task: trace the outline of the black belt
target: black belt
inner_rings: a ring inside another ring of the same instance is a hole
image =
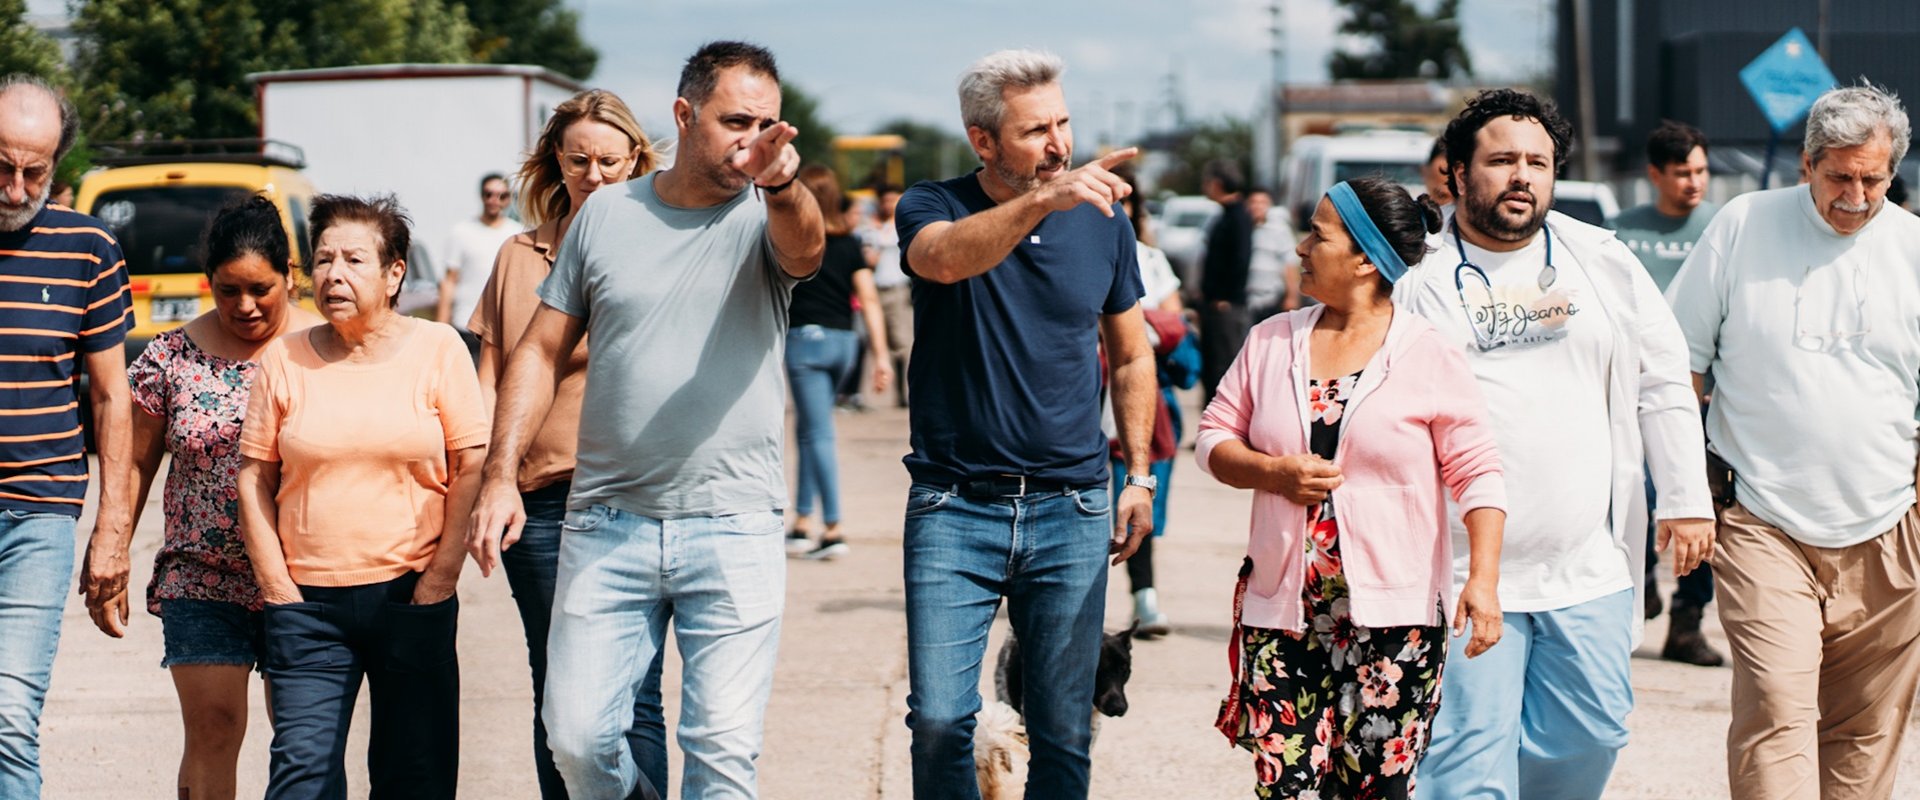
[[[956,485],[956,489],[960,494],[971,497],[1018,497],[1037,494],[1060,493],[1073,488],[1070,484],[1055,480],[1046,480],[1020,475],[1002,475],[963,481]]]

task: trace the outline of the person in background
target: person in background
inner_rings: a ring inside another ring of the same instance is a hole
[[[1231,741],[1254,752],[1259,797],[1408,798],[1441,698],[1439,687],[1448,652],[1446,608],[1455,595],[1453,561],[1464,558],[1468,574],[1453,605],[1453,635],[1473,630],[1464,655],[1474,659],[1500,641],[1499,564],[1506,500],[1501,458],[1477,381],[1457,347],[1418,315],[1395,312],[1392,286],[1425,256],[1427,234],[1440,228],[1440,210],[1427,199],[1417,202],[1389,178],[1373,177],[1336,184],[1316,207],[1307,236],[1298,246],[1306,290],[1321,304],[1258,324],[1202,417],[1195,455],[1202,469],[1232,487],[1256,491],[1249,545],[1234,597],[1232,684],[1216,725]],[[1468,529],[1468,553],[1453,554],[1449,520],[1456,515]]]
[[[1435,137],[1426,161],[1422,165],[1420,172],[1427,196],[1444,211],[1454,202],[1455,196],[1449,183],[1449,170],[1446,147],[1445,136]]]
[[[533,151],[517,171],[523,219],[535,226],[502,244],[467,327],[481,340],[478,377],[490,416],[506,371],[507,356],[521,339],[540,304],[536,289],[552,270],[560,246],[585,202],[594,192],[652,172],[660,157],[626,104],[613,93],[598,89],[582,92],[555,107]],[[525,632],[533,692],[533,754],[542,800],[563,800],[570,795],[554,762],[542,716],[547,668],[547,649],[567,499],[574,475],[589,347],[584,339],[560,364],[553,403],[520,463],[516,480],[526,517],[518,538],[501,544],[500,560]],[[657,796],[668,796],[667,753],[661,691],[662,655],[656,652],[635,697],[626,740],[631,755]],[[491,564],[481,564],[483,576],[490,576]]]
[[[873,389],[884,394],[894,378],[881,302],[875,290],[870,263],[859,238],[852,232],[847,215],[826,215],[826,243],[820,268],[812,280],[795,286],[789,306],[785,356],[786,372],[794,406],[798,462],[793,524],[787,538],[788,553],[820,561],[846,554],[850,548],[840,533],[841,511],[833,416],[835,391],[844,376],[855,370],[855,356],[862,343],[853,330],[855,313],[861,315],[873,361]],[[837,208],[843,200],[833,169],[809,164],[797,174],[801,186],[810,191],[821,208]],[[811,537],[813,507],[817,496],[824,527],[817,542]]]
[[[1646,147],[1647,174],[1656,194],[1654,202],[1621,211],[1611,223],[1617,237],[1631,249],[1661,292],[1665,292],[1719,207],[1705,199],[1709,182],[1708,141],[1697,129],[1682,123],[1665,121],[1650,134]],[[1662,652],[1663,659],[1710,667],[1723,665],[1725,657],[1710,646],[1700,628],[1704,610],[1713,598],[1712,565],[1705,563],[1679,578],[1673,598],[1667,637]],[[1663,608],[1655,574],[1659,561],[1655,543],[1656,532],[1650,518],[1646,534],[1647,549],[1644,608],[1646,620],[1657,618]],[[1649,509],[1658,501],[1649,480],[1647,490]]]
[[[39,721],[51,680],[65,597],[72,587],[75,535],[90,481],[87,449],[78,411],[83,402],[91,406],[100,477],[99,505],[80,578],[80,590],[97,625],[109,613],[127,619],[125,544],[133,530],[127,487],[131,416],[123,343],[134,317],[127,301],[127,275],[122,250],[101,221],[48,203],[55,168],[77,138],[78,118],[74,106],[42,78],[16,73],[0,78],[0,304],[8,331],[0,340],[0,417],[7,435],[0,437],[0,762],[0,798],[36,798],[40,795]],[[80,396],[76,375],[83,370],[90,378],[87,396]]]
[[[393,199],[321,195],[312,204],[313,285],[325,324],[273,340],[261,353],[240,437],[239,505],[246,548],[261,594],[272,729],[268,799],[344,797],[347,731],[363,679],[370,685],[369,781],[375,797],[453,798],[458,778],[460,688],[456,647],[457,583],[464,560],[460,525],[475,497],[490,431],[472,361],[454,329],[401,315],[394,310],[406,273],[410,221]]]
[[[1284,213],[1273,213],[1274,203],[1272,193],[1263,187],[1255,187],[1247,192],[1246,207],[1254,225],[1247,291],[1250,320],[1256,323],[1283,311],[1297,309],[1303,304],[1300,289],[1299,259],[1295,253],[1295,234]]]
[[[898,232],[895,226],[894,214],[902,192],[901,186],[890,184],[876,186],[873,224],[862,234],[867,246],[874,254],[873,278],[881,304],[894,375],[894,390],[897,407],[905,408],[907,404],[907,360],[912,350],[914,322],[910,279],[900,266],[900,249]]]
[[[1127,182],[1131,192],[1121,205],[1134,227],[1143,292],[1141,304],[1149,342],[1154,351],[1159,390],[1155,405],[1149,472],[1159,484],[1153,500],[1154,531],[1125,563],[1134,606],[1134,637],[1153,640],[1171,632],[1169,619],[1161,608],[1156,587],[1153,556],[1155,542],[1165,534],[1173,465],[1184,424],[1174,389],[1191,389],[1199,379],[1200,353],[1180,299],[1180,282],[1167,256],[1153,245],[1153,223],[1132,169],[1123,164],[1113,171]],[[1115,496],[1124,491],[1125,455],[1109,398],[1105,398],[1103,427],[1108,433],[1113,479],[1110,491]]]
[[[260,595],[242,538],[236,478],[240,467],[239,439],[260,352],[281,335],[320,324],[322,318],[296,305],[291,250],[278,208],[265,197],[255,196],[224,208],[211,221],[203,237],[204,267],[215,307],[187,324],[156,335],[127,371],[134,405],[130,497],[135,527],[165,456],[171,456],[163,496],[164,534],[146,596],[147,611],[161,618],[164,648],[161,666],[171,673],[184,725],[184,745],[176,782],[182,798],[234,798],[237,762],[247,728],[249,671],[265,664]],[[94,620],[104,634],[123,637],[125,620],[119,606]],[[125,564],[130,558],[130,540],[120,542],[111,564]]]
[[[1203,193],[1222,207],[1222,212],[1215,220],[1208,233],[1202,268],[1199,316],[1203,362],[1202,382],[1204,399],[1210,402],[1218,382],[1243,344],[1249,325],[1247,292],[1253,245],[1253,221],[1243,197],[1244,179],[1236,162],[1222,159],[1207,163],[1202,181]]]
[[[480,344],[479,337],[464,326],[473,313],[483,287],[488,279],[501,246],[518,231],[518,226],[505,213],[511,202],[512,194],[504,175],[493,173],[483,177],[480,183],[481,213],[479,217],[461,220],[453,226],[447,243],[444,274],[440,282],[435,320],[454,325],[477,361]]]

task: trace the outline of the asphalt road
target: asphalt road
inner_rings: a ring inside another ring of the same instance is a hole
[[[904,615],[899,551],[901,518],[908,480],[899,460],[906,450],[906,412],[887,408],[838,416],[846,531],[854,547],[851,555],[826,563],[791,562],[784,631],[760,767],[763,798],[910,798],[905,701],[907,691]],[[1210,727],[1227,679],[1224,657],[1232,579],[1244,546],[1250,496],[1212,482],[1184,452],[1172,485],[1170,531],[1157,547],[1160,589],[1175,632],[1162,640],[1137,643],[1128,715],[1105,723],[1094,751],[1093,796],[1101,798],[1226,798],[1251,796],[1252,763]],[[113,640],[95,631],[78,599],[70,596],[42,733],[47,798],[171,798],[182,739],[176,697],[161,658],[160,622],[137,607],[128,638]],[[531,691],[520,624],[502,575],[485,580],[470,566],[461,583],[462,743],[461,794],[473,798],[536,798],[530,755]],[[1730,672],[1657,661],[1665,618],[1651,624],[1634,669],[1637,709],[1631,717],[1632,742],[1620,758],[1607,798],[1726,798],[1724,739]],[[270,731],[257,681],[238,778],[242,797],[258,797],[264,789]],[[162,529],[157,491],[136,537],[134,586],[144,592]],[[362,702],[350,746],[353,797],[365,797],[365,706]],[[1108,628],[1124,628],[1132,612],[1123,570],[1114,570],[1109,596]],[[1914,740],[1910,736],[1900,759],[1905,773],[1896,797],[1920,794]],[[668,719],[677,716],[678,659],[668,653]],[[1717,621],[1709,615],[1709,634],[1720,643]]]

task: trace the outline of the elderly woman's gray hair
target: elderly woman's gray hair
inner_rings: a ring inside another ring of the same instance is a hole
[[[981,58],[962,74],[958,86],[963,122],[968,128],[977,127],[997,136],[1005,111],[1004,91],[1009,88],[1026,89],[1056,83],[1065,68],[1064,61],[1049,53],[1029,50],[1003,50]]]
[[[1817,99],[1808,115],[1804,146],[1810,163],[1818,164],[1829,150],[1864,145],[1883,133],[1891,138],[1890,171],[1905,157],[1910,141],[1911,123],[1899,99],[1890,91],[1863,81],[1862,85],[1830,90]]]

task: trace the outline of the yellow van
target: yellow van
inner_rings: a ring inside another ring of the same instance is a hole
[[[126,259],[135,324],[128,341],[129,359],[157,334],[181,325],[214,307],[202,264],[201,237],[209,221],[222,207],[258,192],[278,204],[292,245],[296,268],[308,263],[310,256],[307,217],[315,191],[301,172],[305,157],[298,148],[281,142],[243,139],[145,143],[137,145],[99,145],[95,163],[104,167],[85,175],[76,194],[75,209],[101,219],[119,242]],[[293,271],[304,304],[312,304],[303,268]]]

